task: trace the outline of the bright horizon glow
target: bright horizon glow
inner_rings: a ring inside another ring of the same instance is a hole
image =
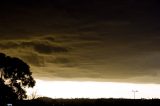
[[[34,90],[27,90],[27,91],[29,95],[32,91],[36,91],[38,96],[44,96],[52,98],[132,98],[133,100],[134,96],[132,90],[138,90],[138,91],[135,96],[136,99],[144,98],[148,99],[155,98],[160,98],[160,85],[158,84],[140,84],[126,83],[108,82],[102,82],[82,81],[50,81],[36,80],[36,85],[34,88]]]

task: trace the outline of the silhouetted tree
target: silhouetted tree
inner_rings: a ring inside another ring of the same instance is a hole
[[[0,53],[0,99],[1,101],[6,100],[12,99],[13,100],[19,99],[23,99],[27,97],[25,88],[27,87],[31,87],[35,86],[35,80],[33,79],[32,74],[30,71],[30,67],[25,62],[18,58],[8,56],[4,55],[6,54]]]

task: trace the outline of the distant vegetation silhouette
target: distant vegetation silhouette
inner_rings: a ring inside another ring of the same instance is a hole
[[[160,106],[160,99],[125,99],[121,98],[117,99],[110,98],[110,99],[101,98],[97,99],[81,98],[73,99],[75,98],[69,99],[53,99],[46,97],[41,97],[39,98],[31,100],[21,101],[20,101],[14,104],[13,106]]]
[[[32,76],[29,65],[25,63],[25,62],[18,58],[14,57],[7,56],[3,53],[0,53],[0,105],[4,103],[6,101],[21,100],[27,97],[25,88],[28,87],[34,87],[35,85],[35,81]]]

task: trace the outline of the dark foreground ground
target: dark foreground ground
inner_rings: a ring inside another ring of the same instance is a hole
[[[43,98],[40,98],[32,100],[28,100],[18,101],[13,103],[12,102],[13,106],[160,106],[160,99],[135,99],[137,100],[129,99],[57,99]]]

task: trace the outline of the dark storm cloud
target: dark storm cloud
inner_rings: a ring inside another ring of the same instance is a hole
[[[59,60],[51,57],[53,57],[52,54],[57,55],[53,53],[60,53],[62,54],[69,51],[68,48],[69,47],[64,46],[61,44],[57,42],[53,42],[52,40],[53,36],[49,37],[48,36],[44,37],[39,37],[35,39],[34,35],[32,39],[19,39],[5,40],[1,40],[0,44],[0,48],[1,52],[4,52],[13,56],[19,57],[26,61],[27,62],[31,65],[35,66],[40,67],[44,66],[44,62],[45,58],[53,59],[51,60],[53,61],[57,61]],[[53,63],[57,64],[59,63],[55,62]],[[49,59],[48,62],[50,62]],[[34,56],[34,60],[33,58]],[[60,64],[60,61],[59,62]]]
[[[24,43],[20,43],[24,46],[28,46],[26,47],[31,46],[33,46],[34,50],[38,52],[39,53],[49,54],[55,52],[67,52],[68,51],[67,48],[56,45],[52,44],[54,45],[52,45],[46,42],[42,42],[36,43],[38,42],[34,43],[36,42],[22,42]]]
[[[3,49],[8,49],[13,48],[13,49],[18,47],[20,45],[14,42],[1,42],[0,44],[0,48]]]
[[[153,1],[125,0],[117,0],[107,1],[95,0],[91,1],[59,0],[53,0],[53,1],[37,3],[31,2],[20,2],[21,6],[15,3],[2,5],[0,10],[1,14],[0,19],[0,50],[8,54],[19,57],[23,59],[30,64],[34,75],[38,78],[58,79],[60,78],[64,79],[81,80],[122,81],[133,82],[159,82],[160,72],[159,73],[160,53],[159,33],[160,24],[159,6],[157,1]]]
[[[55,38],[53,37],[48,37],[50,36],[43,38],[48,41],[54,42],[55,40]]]
[[[63,47],[59,45],[48,43],[50,42],[40,41],[35,41],[37,40],[33,41],[20,41],[16,40],[18,41],[13,41],[1,42],[0,45],[1,49],[12,49],[17,48],[21,48],[25,47],[24,48],[28,47],[33,48],[36,52],[41,53],[48,54],[56,52],[56,53],[59,52],[68,52],[67,48]]]
[[[53,61],[56,63],[64,63],[65,64],[70,62],[70,60],[66,58],[62,57],[58,57],[60,58],[57,58]]]
[[[33,66],[39,67],[43,67],[44,65],[44,57],[34,53],[29,53],[31,54],[27,54],[20,56],[22,59],[28,63]],[[34,60],[33,58],[34,56]]]

